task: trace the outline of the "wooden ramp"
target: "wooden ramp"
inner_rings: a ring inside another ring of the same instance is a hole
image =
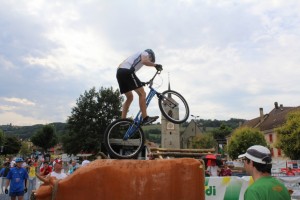
[[[156,159],[175,158],[191,158],[200,159],[204,156],[209,154],[213,154],[215,153],[215,149],[214,148],[208,149],[173,149],[161,148],[151,147],[147,147],[147,150],[149,155],[152,159]]]

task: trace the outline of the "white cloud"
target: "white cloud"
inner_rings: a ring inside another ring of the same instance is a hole
[[[0,54],[0,66],[4,68],[6,70],[8,70],[14,68],[14,67],[13,63],[8,60],[2,56]]]
[[[136,51],[152,47],[157,54],[157,61],[164,65],[159,91],[167,90],[169,77],[171,82],[171,88],[183,94],[190,103],[191,113],[206,118],[227,119],[231,117],[244,118],[254,118],[258,113],[258,107],[272,108],[275,100],[287,106],[298,106],[299,93],[296,87],[299,83],[298,78],[300,73],[298,52],[300,52],[300,2],[296,0],[285,1],[281,0],[260,1],[256,0],[237,1],[181,0],[152,1],[148,0],[117,1],[91,0],[82,2],[70,1],[21,0],[17,1],[4,1],[0,3],[0,25],[3,30],[0,35],[0,77],[1,81],[0,90],[2,111],[14,111],[19,120],[9,119],[14,123],[22,121],[36,123],[37,119],[44,119],[56,121],[64,121],[70,113],[71,107],[79,96],[92,87],[117,87],[115,76],[116,68],[121,61]],[[143,80],[149,79],[154,72],[150,69],[142,69],[137,75]],[[138,108],[136,96],[130,112],[134,115]],[[149,113],[158,112],[157,104],[150,104]]]
[[[11,111],[16,109],[16,107],[15,106],[1,105],[0,107],[0,111]]]
[[[27,106],[34,106],[35,104],[35,103],[26,99],[14,98],[2,98],[3,100],[8,102],[20,104]]]
[[[10,124],[11,123],[15,125],[28,125],[39,124],[43,124],[52,123],[52,121],[48,121],[44,119],[39,119],[26,116],[18,114],[19,113],[9,112],[1,112],[0,115],[0,121],[2,125],[6,124]]]

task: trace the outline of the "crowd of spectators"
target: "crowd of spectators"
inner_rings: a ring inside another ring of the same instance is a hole
[[[248,175],[244,172],[243,171],[242,173],[240,168],[236,169],[235,170],[233,165],[226,164],[228,163],[225,161],[222,162],[222,165],[217,165],[216,162],[212,161],[213,162],[208,162],[208,166],[206,162],[205,175],[207,177],[227,176],[244,176]],[[298,174],[295,169],[290,168],[292,167],[288,167],[286,168],[282,168],[280,173],[278,173],[282,176],[298,176]],[[275,175],[273,176],[276,176],[276,172]]]
[[[17,197],[19,199],[23,199],[24,194],[28,191],[36,190],[39,185],[37,181],[42,181],[48,178],[53,177],[57,179],[63,179],[72,174],[79,168],[86,165],[90,163],[90,161],[86,159],[83,161],[81,165],[75,160],[71,160],[68,162],[63,162],[62,158],[50,159],[43,159],[28,158],[24,159],[20,157],[16,157],[14,158],[5,158],[2,162],[2,168],[0,168],[0,176],[2,181],[2,185],[5,186],[5,193],[9,195],[13,200]],[[15,177],[15,171],[17,171],[19,175]]]
[[[222,165],[218,166],[214,160],[209,161],[211,162],[207,162],[207,164],[205,172],[205,176],[209,177],[224,176],[230,176],[232,175],[232,171],[226,162],[227,161],[222,162]]]

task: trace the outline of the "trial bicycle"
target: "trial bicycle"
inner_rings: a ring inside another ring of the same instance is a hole
[[[127,159],[136,158],[143,148],[145,141],[145,136],[143,131],[141,127],[143,119],[140,110],[134,119],[119,119],[112,122],[106,129],[104,135],[104,144],[111,158],[122,159]],[[187,102],[182,95],[175,91],[169,89],[161,93],[157,91],[152,87],[155,77],[161,73],[161,71],[156,71],[155,75],[147,82],[143,84],[148,86],[150,90],[146,98],[146,106],[148,107],[153,97],[157,95],[159,108],[164,118],[171,122],[175,124],[179,124],[184,122],[188,119],[189,115],[189,107]]]

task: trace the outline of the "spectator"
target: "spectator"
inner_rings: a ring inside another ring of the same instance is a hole
[[[227,164],[224,164],[221,169],[219,175],[220,176],[231,176],[232,175],[232,171],[231,170],[228,166]]]
[[[40,170],[40,175],[44,177],[48,175],[48,174],[52,172],[52,168],[47,161],[44,161],[43,166]]]
[[[264,146],[258,145],[254,145],[247,149],[246,153],[239,156],[239,158],[243,158],[244,162],[244,167],[247,173],[253,177],[254,183],[247,188],[244,194],[244,200],[286,200],[291,199],[290,195],[286,187],[277,179],[271,176],[272,161],[271,154],[270,150]]]
[[[75,172],[78,167],[77,164],[76,160],[72,160],[71,165],[69,169],[68,174],[71,174]]]
[[[287,176],[295,176],[295,174],[291,168],[292,167],[288,167],[288,169],[286,173]]]
[[[59,159],[60,158],[52,159],[54,158],[50,158],[49,166],[53,167],[51,168],[54,169],[55,160]]]
[[[91,162],[90,161],[86,159],[82,161],[81,165],[82,167],[87,165]]]
[[[210,177],[210,172],[207,170],[205,170],[205,177]]]
[[[22,168],[26,168],[28,164],[27,164],[30,159],[28,158],[26,158],[22,164]]]
[[[0,171],[0,177],[6,177],[8,173],[10,170],[10,164],[7,160],[4,164],[3,162],[3,167]]]
[[[9,193],[10,198],[11,196],[11,200],[15,200],[17,196],[18,198],[18,200],[23,200],[24,193],[28,192],[27,191],[27,188],[26,183],[27,185],[28,174],[26,170],[27,169],[22,168],[23,159],[21,158],[16,158],[15,163],[16,161],[16,167],[12,168],[11,169],[8,174],[6,178],[8,179],[6,183],[5,189],[5,193],[7,194]],[[9,191],[7,190],[8,186],[10,186]]]
[[[67,177],[67,173],[66,175],[63,171],[62,173],[62,160],[58,159],[60,160],[56,160],[54,163],[54,171],[53,171],[47,176],[50,177],[54,177],[58,179],[58,180],[63,179]]]
[[[13,158],[10,163],[10,167],[12,168],[15,167],[16,161],[15,163],[15,158]]]
[[[50,162],[51,160],[51,155],[48,153],[47,152],[44,156],[44,161]]]
[[[209,174],[209,176],[218,176],[219,167],[216,165],[216,160],[211,160],[207,161],[209,162],[207,169],[207,171]]]
[[[33,165],[37,170],[38,168],[38,160],[34,158],[31,159],[33,163]]]
[[[29,176],[29,181],[28,186],[29,190],[37,189],[35,188],[36,186],[36,167],[32,164],[34,164],[32,160],[30,159],[29,158],[27,164],[26,168]]]

